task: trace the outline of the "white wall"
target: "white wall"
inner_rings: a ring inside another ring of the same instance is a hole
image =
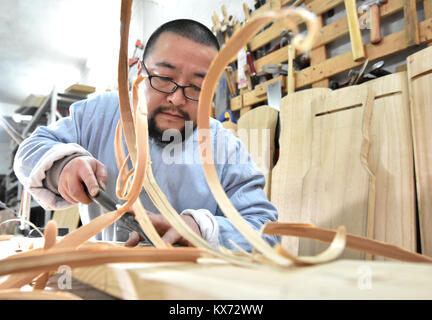
[[[227,8],[227,12],[239,21],[244,21],[243,2],[246,2],[250,8],[253,8],[253,0],[199,0],[135,0],[131,26],[129,52],[133,51],[136,39],[140,39],[145,44],[152,33],[162,24],[171,20],[182,18],[195,20],[201,22],[210,29],[212,28],[212,22],[211,18],[215,10],[221,19],[223,18],[221,8],[224,3]]]

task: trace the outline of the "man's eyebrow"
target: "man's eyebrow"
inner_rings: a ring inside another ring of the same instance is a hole
[[[194,76],[201,78],[205,78],[206,74],[207,73],[194,73]]]
[[[156,66],[163,67],[164,67],[175,70],[177,68],[171,64],[167,62],[160,62],[156,63]]]
[[[175,71],[176,67],[168,62],[162,61],[163,62],[157,62],[155,66],[168,68]],[[200,78],[205,78],[206,74],[207,73],[196,72],[198,73],[194,73],[193,75]]]

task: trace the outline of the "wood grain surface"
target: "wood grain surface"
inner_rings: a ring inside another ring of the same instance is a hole
[[[278,221],[283,222],[308,222],[301,214],[301,206],[303,178],[310,166],[312,135],[312,109],[311,104],[314,99],[320,99],[332,90],[325,88],[314,88],[308,90],[300,91],[286,96],[281,100],[280,123],[281,130],[279,141],[280,148],[279,159],[272,171],[271,201],[278,209],[279,216]],[[296,255],[298,251],[298,238],[282,238],[284,248]]]
[[[250,154],[255,162],[262,171],[266,180],[264,191],[269,198],[271,194],[271,171],[273,168],[273,162],[275,151],[275,134],[278,116],[278,111],[272,107],[266,106],[261,106],[256,108],[255,108],[243,115],[238,121],[238,135],[239,137],[247,147]]]
[[[415,172],[417,191],[421,245],[422,253],[432,257],[432,196],[432,142],[430,130],[432,126],[432,67],[431,63],[432,59],[432,47],[428,48],[407,57],[408,77],[410,95],[412,124],[414,144]]]

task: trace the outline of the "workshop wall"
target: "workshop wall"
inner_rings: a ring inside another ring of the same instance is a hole
[[[244,15],[242,7],[243,2],[247,3],[250,8],[253,8],[254,0],[237,0],[233,1],[225,0],[186,0],[188,1],[172,0],[157,1],[153,0],[144,0],[135,2],[132,20],[129,50],[133,50],[133,46],[136,39],[139,35],[138,29],[141,28],[141,40],[145,43],[156,28],[167,21],[179,18],[185,18],[197,20],[211,29],[212,25],[211,17],[215,10],[221,18],[222,17],[221,6],[226,5],[228,14],[240,21],[244,21]]]

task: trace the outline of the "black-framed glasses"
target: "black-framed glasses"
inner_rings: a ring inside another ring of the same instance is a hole
[[[184,97],[189,100],[198,101],[201,89],[201,88],[192,85],[190,86],[182,86],[178,84],[171,79],[167,77],[151,75],[146,67],[143,62],[144,69],[147,73],[147,77],[149,80],[151,87],[157,91],[168,94],[174,93],[177,89],[181,88],[183,92]]]

